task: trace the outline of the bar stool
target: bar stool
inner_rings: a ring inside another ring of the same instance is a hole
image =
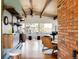
[[[28,36],[28,39],[31,40],[32,40],[32,36]]]
[[[10,59],[21,59],[21,53],[16,51],[15,52],[11,52],[9,53],[10,57]]]
[[[25,42],[26,40],[26,34],[20,34],[19,37],[19,42]]]
[[[37,36],[37,40],[40,40],[40,36]]]

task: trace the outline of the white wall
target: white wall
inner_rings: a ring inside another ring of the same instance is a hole
[[[10,24],[6,25],[3,23],[4,17],[7,16],[10,23],[12,19],[12,16],[11,15],[8,11],[4,10],[2,18],[2,33],[4,33],[11,34],[12,32],[12,28]]]
[[[32,16],[28,15],[27,14],[26,23],[52,23],[53,22],[53,18],[52,17],[48,17],[42,16],[40,19],[40,16],[36,15]]]
[[[3,22],[5,16],[7,16],[10,24],[12,20],[12,16],[8,11],[4,10],[2,18],[2,33],[11,34],[12,32],[12,28],[11,24],[5,25]],[[13,16],[13,22],[16,22],[17,20],[15,16]],[[14,25],[14,30],[17,31],[17,27],[15,26]]]
[[[52,23],[53,24],[52,31],[55,31],[55,25],[56,27],[56,31],[58,31],[58,20],[56,19],[57,20],[53,20],[53,17],[48,17],[42,16],[42,18],[39,17],[41,16],[36,15],[32,16],[28,15],[27,14],[26,23]]]

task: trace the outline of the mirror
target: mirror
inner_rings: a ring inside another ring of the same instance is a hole
[[[8,25],[8,17],[6,15],[4,18],[4,24],[7,25]]]

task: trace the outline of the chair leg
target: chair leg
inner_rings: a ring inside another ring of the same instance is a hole
[[[44,51],[44,47],[43,45],[42,51]]]
[[[54,48],[52,52],[53,54],[54,52]]]
[[[50,50],[47,48],[48,49],[44,49],[44,45],[42,51],[42,52],[46,50]]]

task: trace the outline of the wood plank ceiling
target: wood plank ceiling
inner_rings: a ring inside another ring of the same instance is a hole
[[[21,15],[16,11],[14,7],[6,5],[7,4],[2,5],[4,6],[3,9],[3,10],[7,10],[10,14],[11,12],[11,15],[15,16],[17,19],[21,19]]]
[[[57,15],[57,1],[55,0],[20,0],[21,5],[23,9],[26,14],[27,15],[31,13],[32,14],[31,12],[33,12],[33,14],[36,14],[42,16],[42,15],[45,16],[52,16],[52,17]]]

